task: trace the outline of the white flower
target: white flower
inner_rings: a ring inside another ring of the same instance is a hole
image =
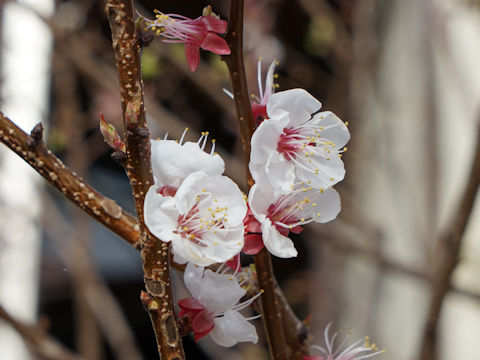
[[[181,309],[179,316],[188,316],[190,322],[194,332],[196,342],[208,333],[213,341],[222,346],[229,347],[233,346],[239,342],[251,342],[256,343],[258,339],[255,327],[244,317],[238,312],[252,303],[258,295],[242,303],[238,303],[246,292],[240,285],[235,276],[203,269],[188,262],[184,275],[185,284],[194,298],[183,299],[178,302]]]
[[[293,243],[287,236],[289,232],[298,233],[302,230],[301,226],[312,221],[322,223],[330,221],[336,218],[340,210],[340,198],[337,192],[332,188],[318,190],[304,183],[300,183],[293,186],[289,193],[285,193],[275,190],[267,184],[256,184],[250,189],[249,196],[249,204],[253,214],[257,220],[261,223],[262,237],[265,246],[273,255],[284,258],[294,257],[298,254]]]
[[[183,139],[188,128],[187,127],[179,142],[172,140],[151,140],[151,155],[152,169],[156,185],[174,188],[178,188],[183,180],[191,173],[197,171],[202,171],[209,175],[221,175],[224,171],[225,166],[223,160],[218,154],[214,154],[214,149],[215,141],[212,139],[212,149],[210,153],[203,152],[207,141],[208,132],[203,132],[198,142],[186,142],[182,144]]]
[[[324,340],[326,348],[316,345],[311,346],[323,354],[319,356],[304,356],[304,360],[359,360],[371,358],[384,352],[386,350],[379,350],[374,343],[370,343],[369,337],[365,337],[365,340],[360,340],[343,349],[343,347],[351,335],[347,334],[338,346],[335,346],[335,341],[340,332],[337,330],[331,338],[329,335],[331,324],[330,322],[325,329],[324,334]]]
[[[144,212],[145,224],[153,234],[163,241],[167,242],[172,241],[173,253],[183,258],[198,265],[205,266],[219,262],[225,262],[241,251],[244,244],[244,229],[243,220],[247,211],[246,203],[238,186],[230,178],[220,175],[209,175],[201,170],[187,176],[178,189],[173,197],[160,194],[162,187],[158,185],[151,186],[145,197]]]
[[[293,89],[272,94],[267,101],[267,112],[269,119],[262,122],[252,136],[251,147],[251,158],[249,166],[252,176],[256,182],[265,182],[277,189],[288,191],[291,185],[298,179],[305,182],[309,181],[314,188],[327,188],[332,186],[343,179],[345,174],[344,165],[341,159],[341,153],[345,150],[344,146],[348,141],[350,136],[346,125],[334,114],[330,112],[318,112],[322,104],[303,89]]]

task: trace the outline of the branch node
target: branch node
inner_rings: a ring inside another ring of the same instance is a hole
[[[43,124],[40,122],[35,125],[31,131],[29,136],[26,139],[26,143],[29,148],[32,148],[37,146],[42,142],[43,138]]]
[[[113,152],[110,155],[113,160],[124,167],[125,167],[126,163],[127,157],[126,153],[120,150],[117,150]]]

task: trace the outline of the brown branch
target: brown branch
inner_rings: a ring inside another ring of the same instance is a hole
[[[247,180],[248,187],[252,186],[254,182],[248,169],[251,148],[250,143],[254,128],[254,122],[248,92],[243,55],[243,24],[244,0],[230,0],[229,30],[226,35],[226,40],[231,50],[231,55],[225,56],[224,60],[228,66],[240,130],[242,146],[245,153]],[[293,358],[288,352],[284,331],[285,327],[281,315],[287,315],[275,293],[275,280],[269,252],[264,248],[260,253],[254,256],[259,286],[264,291],[261,297],[262,311],[262,317],[270,349],[271,355],[274,359],[282,359]],[[298,338],[298,333],[289,333],[289,337]]]
[[[480,185],[480,121],[478,124],[476,147],[467,185],[461,199],[459,207],[456,212],[449,230],[440,238],[437,247],[436,262],[433,267],[432,286],[432,294],[427,321],[425,326],[419,360],[433,360],[437,359],[437,330],[440,314],[445,297],[450,287],[452,275],[459,261],[459,253],[461,248],[463,236],[465,232],[470,216],[472,212],[477,191]]]
[[[244,4],[244,0],[231,0],[230,7],[229,24],[229,28],[225,38],[231,50],[231,55],[225,56],[223,58],[228,67],[232,88],[238,121],[240,129],[240,135],[243,149],[245,154],[245,158],[248,188],[252,187],[254,182],[249,171],[248,166],[251,149],[250,140],[254,130],[254,120],[252,114],[244,65],[243,48],[243,26]]]
[[[136,244],[139,239],[138,225],[135,217],[123,210],[115,201],[103,196],[89,185],[80,177],[65,166],[63,162],[54,155],[45,145],[42,140],[42,129],[39,123],[32,131],[31,137],[0,112],[0,141],[8,147],[28,163],[52,185],[66,197],[97,221],[111,230],[132,245]]]
[[[147,125],[145,119],[143,84],[141,74],[140,47],[137,40],[132,0],[107,0],[105,8],[112,34],[112,43],[115,55],[120,84],[126,134],[127,155],[126,170],[131,184],[140,225],[142,261],[145,285],[147,292],[142,294],[142,300],[144,304],[148,303],[147,309],[155,332],[160,358],[164,360],[185,358],[181,340],[175,320],[174,307],[169,271],[169,244],[163,242],[151,235],[144,224],[143,215],[144,197],[149,188],[153,183],[153,178],[150,160],[150,144]],[[135,114],[126,114],[127,108],[132,109]]]
[[[0,305],[0,317],[10,324],[18,333],[27,344],[31,346],[34,352],[46,359],[55,360],[81,360],[82,358],[60,343],[55,339],[46,334],[44,330],[37,326],[27,325],[15,319]]]

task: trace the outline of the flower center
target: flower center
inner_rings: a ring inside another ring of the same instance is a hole
[[[295,233],[298,233],[302,231],[301,225],[303,225],[313,221],[313,218],[306,219],[302,216],[305,206],[316,206],[316,204],[312,204],[310,198],[307,196],[300,196],[304,192],[310,191],[312,188],[302,187],[291,191],[292,192],[279,198],[276,202],[270,205],[267,211],[267,216],[272,222],[280,233],[285,236],[291,231]]]
[[[202,247],[208,247],[203,238],[207,232],[212,232],[216,234],[217,230],[225,228],[225,224],[228,222],[227,215],[227,207],[223,207],[212,205],[218,203],[218,199],[212,198],[211,195],[206,193],[206,190],[202,190],[202,194],[196,197],[196,202],[190,210],[186,214],[178,216],[178,226],[176,232],[184,238],[189,240],[195,244]]]
[[[329,140],[320,136],[320,132],[336,125],[324,127],[307,121],[300,126],[292,128],[284,128],[282,133],[279,138],[277,145],[277,151],[282,154],[287,161],[292,161],[296,166],[314,174],[319,174],[319,170],[318,165],[325,160],[329,160],[334,156],[342,157],[342,154],[347,148],[339,149],[336,148],[336,144]]]

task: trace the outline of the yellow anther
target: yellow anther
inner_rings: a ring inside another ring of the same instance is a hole
[[[318,205],[316,203],[312,203],[312,207],[316,207]]]
[[[215,240],[213,244],[215,245],[218,245],[218,242],[216,241]]]
[[[202,189],[202,192],[206,192],[206,189]]]
[[[322,194],[324,193],[324,188],[320,187],[322,188],[319,189]]]
[[[343,150],[345,153],[347,151],[347,147],[344,147]]]
[[[216,141],[216,139],[212,139],[212,143],[215,143]]]
[[[316,214],[318,218],[319,217],[322,215],[319,213]]]
[[[305,218],[301,218],[301,222],[304,222],[305,220]]]
[[[185,226],[183,229],[184,231],[188,231],[188,227]]]
[[[276,79],[280,76],[278,74],[274,74],[274,78]]]
[[[331,176],[330,181],[334,181],[334,178],[332,177]]]
[[[348,128],[349,125],[349,122],[347,122],[349,121],[345,122],[345,124]]]

